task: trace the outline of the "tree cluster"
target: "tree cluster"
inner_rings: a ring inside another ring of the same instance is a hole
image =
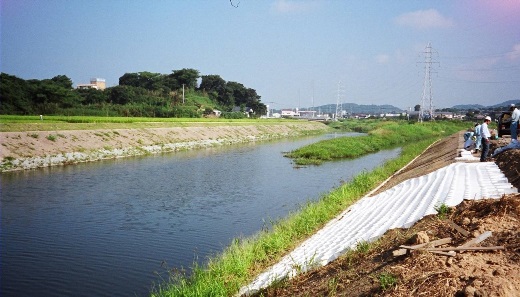
[[[38,80],[34,79],[26,80],[1,72],[0,97],[0,114],[25,114],[118,116],[179,117],[199,117],[210,114],[214,108],[223,111],[224,116],[237,117],[232,111],[238,106],[243,112],[247,108],[253,110],[256,116],[265,114],[267,110],[254,89],[248,88],[237,82],[227,82],[217,75],[206,75],[201,77],[199,71],[192,69],[173,70],[171,74],[165,74],[146,72],[126,73],[119,78],[119,85],[100,90],[94,89],[73,89],[71,79],[64,75],[59,75],[49,79]],[[200,78],[201,84],[197,85]]]

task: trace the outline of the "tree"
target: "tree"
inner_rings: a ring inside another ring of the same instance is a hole
[[[169,75],[175,79],[180,86],[184,85],[184,86],[188,88],[195,89],[197,88],[197,81],[200,76],[199,71],[194,69],[191,69],[185,68],[181,70],[173,70],[173,73]]]
[[[124,105],[129,103],[135,101],[135,96],[134,87],[128,86],[122,85],[124,86],[115,86],[109,89],[109,99],[112,103]]]
[[[164,86],[163,80],[165,76],[159,73],[154,73],[143,71],[145,72],[131,73],[126,73],[119,78],[119,85],[123,85],[127,86],[138,87],[153,91],[156,90],[161,90]]]
[[[29,100],[30,96],[28,92],[28,87],[26,81],[22,79],[15,76],[4,73],[0,73],[0,82],[0,113],[5,114],[26,114],[32,112],[32,102]]]
[[[79,89],[75,90],[82,98],[82,103],[87,105],[92,104],[99,104],[107,102],[109,92],[104,92],[104,91],[91,88],[87,88],[89,89]]]
[[[417,105],[415,105],[414,110],[415,111],[420,111],[421,107],[419,104]]]
[[[73,84],[71,79],[64,75],[59,75],[54,77],[50,80],[52,81],[57,85],[67,89],[72,89],[72,86]]]
[[[201,78],[201,83],[198,89],[209,93],[212,92],[216,92],[219,96],[224,94],[225,89],[226,85],[226,81],[223,79],[218,75],[203,75]]]

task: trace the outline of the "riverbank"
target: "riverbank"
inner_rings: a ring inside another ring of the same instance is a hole
[[[132,124],[116,124],[112,125],[105,123],[98,126],[103,128],[97,129],[95,124],[89,124],[89,129],[78,129],[76,125],[67,125],[62,123],[53,130],[46,129],[4,132],[0,132],[1,147],[0,152],[0,172],[31,169],[45,167],[95,161],[105,159],[171,152],[182,150],[204,148],[214,146],[267,140],[272,139],[322,133],[326,132],[329,128],[322,123],[302,121],[272,122],[253,121],[240,123],[190,123],[185,125],[172,127],[165,124],[149,127],[141,125],[137,128],[132,128]],[[39,126],[32,126],[33,129]]]
[[[504,195],[499,199],[465,200],[455,207],[447,207],[445,217],[433,214],[425,217],[409,228],[400,228],[389,230],[380,238],[372,243],[364,242],[327,265],[301,274],[291,279],[285,279],[251,296],[410,296],[419,293],[428,296],[516,296],[520,290],[520,285],[518,273],[520,265],[519,253],[520,249],[520,193]],[[375,195],[391,189],[402,182],[425,175],[454,163],[457,153],[463,142],[462,133],[458,133],[437,142],[383,184],[372,194]],[[417,252],[401,256],[394,256],[392,252],[399,249],[401,245],[412,245],[417,243],[417,233],[426,234],[427,241],[450,237],[452,247],[461,245],[487,231],[493,234],[479,245],[488,247],[503,246],[504,250],[472,251],[464,253],[457,251],[457,255],[452,257],[424,252]],[[517,188],[520,188],[519,164],[520,150],[509,150],[498,155],[495,162],[511,184]],[[494,147],[507,144],[509,139],[501,139],[493,142]],[[450,221],[460,226],[461,232],[454,228]]]

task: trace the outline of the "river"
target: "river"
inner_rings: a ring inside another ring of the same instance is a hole
[[[282,153],[325,138],[358,135],[353,133],[345,135],[331,134],[319,136],[211,148],[207,149],[105,161],[1,174],[1,223],[0,236],[1,269],[0,296],[147,296],[153,285],[168,277],[167,270],[173,268],[190,268],[195,261],[203,265],[209,256],[219,253],[236,237],[252,235],[310,200],[314,200],[364,170],[371,170],[399,154],[399,149],[384,151],[357,159],[326,163],[320,166],[296,167]]]

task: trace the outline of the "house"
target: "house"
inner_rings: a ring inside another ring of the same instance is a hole
[[[106,84],[105,79],[101,78],[91,78],[89,84],[77,84],[77,89],[92,89],[103,90],[106,88]]]
[[[300,115],[300,113],[299,113],[297,108],[295,112],[293,109],[282,109],[281,112],[281,116],[284,117],[299,117]]]

